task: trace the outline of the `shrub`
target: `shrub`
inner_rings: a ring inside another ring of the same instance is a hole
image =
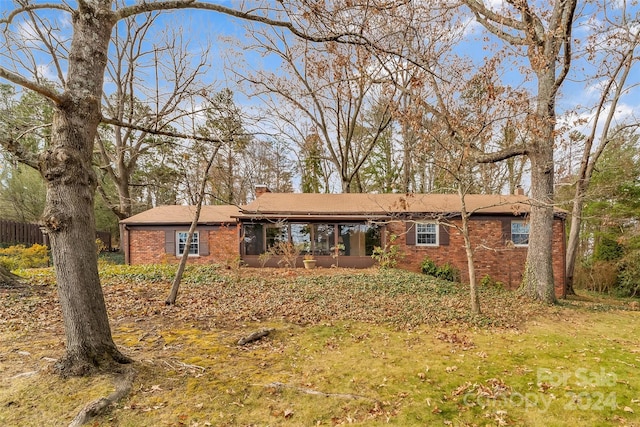
[[[616,293],[621,296],[630,297],[640,296],[640,250],[633,250],[624,256],[617,265],[618,273],[616,287]]]
[[[439,267],[436,273],[436,277],[447,281],[456,282],[460,281],[460,271],[449,263],[447,261],[443,266]]]
[[[455,267],[448,262],[441,266],[437,266],[437,265],[434,261],[427,257],[426,256],[421,264],[421,269],[422,273],[428,275],[433,276],[440,279],[449,281],[456,282],[460,281],[460,271]]]
[[[594,252],[594,260],[599,261],[612,261],[620,259],[624,253],[624,247],[615,240],[609,237],[603,237],[600,242],[596,246]]]
[[[616,263],[612,261],[597,261],[593,262],[585,263],[576,271],[575,280],[576,288],[581,288],[602,293],[605,292],[610,293],[615,288],[618,275],[618,268]]]
[[[98,255],[99,263],[115,265],[125,265],[125,260],[123,252],[103,252]]]
[[[494,280],[490,275],[486,274],[486,275],[482,277],[480,281],[480,285],[484,287],[491,288],[503,289],[504,288],[504,284],[502,282]]]
[[[399,237],[395,234],[390,236],[389,243],[383,247],[377,246],[374,247],[373,252],[371,256],[374,260],[378,262],[379,266],[384,269],[389,268],[395,268],[400,260],[404,257],[404,254],[400,251],[400,247],[392,243]]]
[[[97,253],[98,255],[102,252],[106,251],[107,248],[103,241],[99,238],[98,238],[95,240]]]
[[[8,247],[9,248],[0,249],[0,264],[9,270],[47,267],[49,264],[49,259],[48,248],[43,245],[35,244],[29,247],[24,247],[26,246],[21,244]]]
[[[268,250],[272,255],[280,258],[277,265],[283,265],[289,268],[296,268],[296,263],[301,251],[301,248],[289,242],[283,241],[278,241]]]
[[[438,268],[434,261],[427,257],[425,257],[421,264],[421,272],[424,274],[432,276],[436,276],[438,269]]]
[[[267,262],[271,259],[272,255],[273,254],[269,251],[262,253],[258,256],[259,263],[260,261],[260,266],[264,268]]]

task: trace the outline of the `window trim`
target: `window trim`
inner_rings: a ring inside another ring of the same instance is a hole
[[[529,243],[530,231],[530,225],[528,221],[526,220],[512,220],[510,225],[511,235],[511,241],[515,247],[528,247]],[[526,243],[516,243],[513,237],[515,235],[513,234],[525,236],[524,235],[524,233],[514,233],[514,229],[513,228],[514,224],[526,225],[527,229],[526,237],[527,235]]]
[[[429,247],[436,247],[440,246],[440,229],[438,221],[420,221],[415,223],[415,242],[416,246]],[[435,230],[435,243],[420,243],[419,235],[430,235],[434,233],[419,232],[419,225],[433,225]]]
[[[194,242],[196,245],[196,253],[189,253],[188,256],[191,257],[200,257],[200,240],[199,231],[194,231],[192,238],[192,242],[188,245],[189,249]],[[186,239],[188,235],[188,231],[176,231],[175,236],[175,252],[177,257],[181,257],[183,254],[183,252],[180,252],[180,234],[184,234]],[[185,247],[187,246],[185,243]]]

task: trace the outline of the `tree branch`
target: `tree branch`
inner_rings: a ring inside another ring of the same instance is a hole
[[[508,147],[500,151],[492,153],[484,153],[476,156],[476,163],[494,163],[514,157],[522,155],[527,155],[528,151],[527,147],[523,145],[515,145],[517,146]]]
[[[357,395],[353,394],[335,393],[328,393],[315,390],[309,388],[299,387],[279,382],[273,382],[262,386],[268,388],[273,388],[277,390],[287,389],[291,389],[297,391],[301,393],[319,396],[324,397],[328,397],[344,399],[353,400],[361,400],[374,401],[374,400],[365,396]]]
[[[31,167],[39,171],[40,169],[39,159],[37,155],[28,151],[15,139],[4,139],[0,138],[0,146],[4,148],[8,152],[17,158],[19,162]]]
[[[564,47],[564,54],[562,60],[562,69],[554,84],[554,91],[557,92],[564,81],[569,72],[572,56],[571,41],[572,29],[572,25],[574,17],[576,3],[574,0],[572,7],[569,7],[569,10],[565,10],[562,14],[561,20],[559,26],[563,31],[561,36],[562,38],[561,43]]]
[[[492,22],[501,26],[511,28],[518,31],[526,32],[526,25],[522,22],[499,14],[486,7],[483,3],[476,0],[465,0],[464,4],[470,8],[480,23],[492,33],[502,38],[508,39],[510,43],[519,44],[526,44],[525,38],[517,37],[502,30],[495,26]]]
[[[64,11],[69,13],[73,13],[73,10],[64,4],[46,3],[40,4],[28,4],[14,10],[5,18],[0,20],[0,24],[8,25],[12,23],[13,19],[18,15],[22,13],[29,12],[42,9],[55,9]]]
[[[272,19],[265,16],[261,16],[212,3],[203,3],[196,0],[174,0],[172,1],[161,1],[150,3],[141,3],[122,8],[115,12],[116,19],[120,20],[135,15],[159,10],[182,9],[195,9],[206,10],[220,13],[246,20],[260,23],[275,27],[285,28],[298,37],[315,42],[341,41],[346,38],[351,37],[361,40],[360,44],[369,44],[363,34],[351,32],[327,36],[311,36],[296,28],[291,22]]]
[[[519,0],[507,0],[507,2],[511,4],[520,11],[522,17],[523,27],[523,31],[531,36],[531,40],[538,44],[545,38],[545,31],[544,26],[540,20],[531,10],[527,1]]]
[[[52,100],[55,104],[60,105],[63,101],[63,95],[52,89],[45,86],[29,80],[2,67],[0,67],[0,77],[21,86],[31,90],[43,96]]]
[[[464,3],[466,5],[475,13],[484,15],[487,19],[500,24],[506,26],[522,31],[526,29],[523,23],[519,21],[514,19],[508,18],[497,13],[486,7],[483,3],[476,0],[465,0]]]
[[[103,116],[101,120],[102,123],[118,126],[135,130],[150,133],[148,134],[167,136],[176,138],[189,139],[206,142],[221,143],[233,142],[233,139],[227,139],[213,138],[168,131],[159,130],[123,122],[117,119],[109,118]]]
[[[489,19],[488,19],[480,13],[472,9],[475,16],[479,23],[487,29],[491,33],[504,40],[514,45],[524,45],[528,44],[526,38],[522,37],[518,37],[500,29],[492,24]]]
[[[114,380],[115,384],[115,391],[106,397],[100,398],[86,405],[76,416],[69,425],[69,427],[79,427],[87,423],[91,419],[104,413],[113,405],[128,395],[131,391],[134,380],[137,372],[131,368],[127,369],[127,370]]]

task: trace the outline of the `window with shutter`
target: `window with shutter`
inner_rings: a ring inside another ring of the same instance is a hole
[[[199,255],[199,232],[194,232],[191,242],[188,246],[188,250],[187,247],[187,242],[188,232],[184,231],[177,231],[176,234],[176,255],[181,256],[185,250],[189,251],[189,255]]]
[[[419,222],[415,224],[416,245],[421,246],[439,246],[439,227],[436,221],[432,221],[430,222]]]

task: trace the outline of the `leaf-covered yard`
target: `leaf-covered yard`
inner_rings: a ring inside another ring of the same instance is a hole
[[[164,306],[175,267],[165,265],[136,267],[102,266],[101,273],[115,339],[124,352],[135,358],[137,375],[131,394],[105,415],[90,422],[98,426],[140,426],[337,425],[353,423],[364,425],[640,425],[640,381],[636,380],[640,359],[640,315],[634,302],[609,298],[584,297],[552,307],[529,303],[511,292],[482,288],[483,317],[469,316],[466,287],[399,270],[317,270],[189,268],[176,306]],[[60,380],[48,369],[63,352],[63,328],[50,269],[26,271],[30,284],[18,289],[0,289],[0,425],[67,425],[87,403],[113,391],[111,377]],[[268,337],[245,346],[237,346],[238,339],[262,328],[274,329]]]

